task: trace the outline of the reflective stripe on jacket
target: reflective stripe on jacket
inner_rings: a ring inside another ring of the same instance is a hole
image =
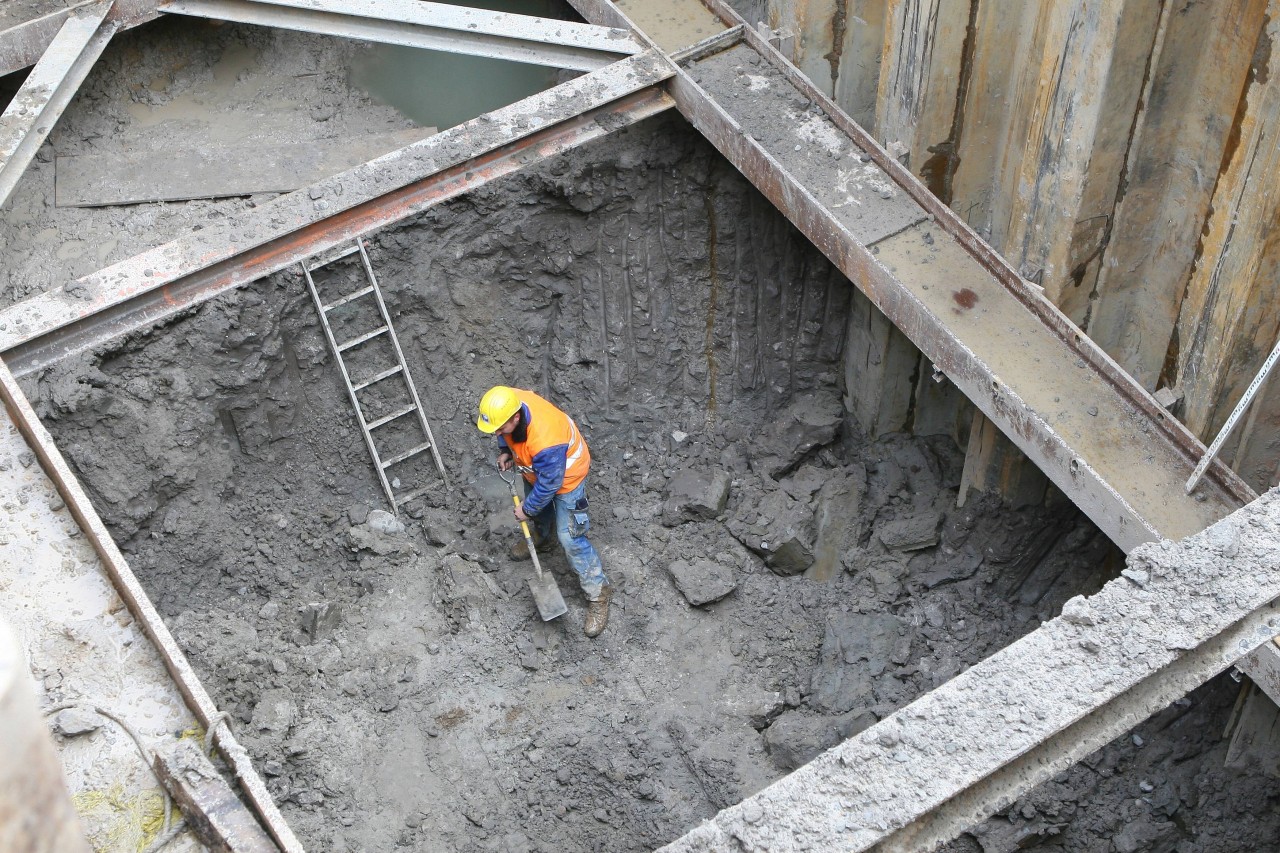
[[[551,500],[553,495],[567,493],[576,489],[587,475],[590,467],[590,452],[574,421],[562,411],[540,396],[530,391],[512,388],[521,403],[527,426],[526,442],[516,444],[510,436],[502,436],[503,440],[513,453],[517,465],[533,469],[533,474],[525,473],[525,479],[534,486],[522,505],[527,515],[538,514]]]

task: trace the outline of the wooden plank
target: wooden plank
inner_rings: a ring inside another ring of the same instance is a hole
[[[1274,372],[1258,394],[1240,431],[1238,445],[1231,449],[1232,466],[1246,482],[1252,483],[1259,489],[1280,483],[1280,381]]]
[[[1245,684],[1228,726],[1229,742],[1224,764],[1227,768],[1248,772],[1261,772],[1280,779],[1280,708],[1255,684]]]
[[[874,440],[885,434],[905,430],[907,423],[913,389],[912,379],[919,362],[919,352],[909,339],[891,323],[861,291],[853,290],[847,327],[843,365],[845,404],[867,436]]]
[[[838,48],[837,59],[838,64],[833,99],[855,121],[866,127],[874,126],[885,33],[886,6],[890,0],[845,0],[840,10],[843,15],[840,27],[842,38],[837,42],[833,31],[833,44]]]
[[[1161,44],[1138,121],[1127,169],[1124,194],[1117,205],[1111,237],[1097,283],[1098,307],[1088,329],[1090,336],[1150,391],[1156,389],[1195,256],[1232,123],[1250,67],[1268,0],[1224,0],[1212,3],[1166,4]]]
[[[1178,324],[1177,383],[1185,395],[1184,421],[1192,431],[1207,438],[1215,434],[1257,371],[1280,332],[1280,277],[1277,273],[1280,260],[1280,147],[1274,143],[1280,128],[1280,51],[1267,54],[1265,67],[1254,69],[1238,118],[1238,138],[1214,194],[1201,255],[1192,274]],[[1280,0],[1270,0],[1263,38],[1272,45],[1280,34]],[[1270,394],[1261,403],[1275,405]],[[1270,409],[1260,416],[1273,417]]]
[[[951,207],[973,228],[996,248],[1001,249],[1007,217],[995,215],[997,206],[1006,192],[1000,184],[1000,163],[1009,140],[1019,138],[1011,130],[1011,125],[1020,115],[1018,104],[1024,98],[1015,91],[1019,83],[1018,70],[1027,66],[1038,47],[1031,40],[1038,6],[1034,3],[1008,5],[979,2],[975,21],[969,84],[961,110],[964,132],[957,142],[958,164],[953,177]]]
[[[189,740],[180,740],[170,751],[156,753],[153,766],[160,781],[179,807],[188,824],[207,847],[216,853],[277,853],[277,847],[195,743]]]
[[[770,5],[770,26],[775,29],[790,29],[795,35],[795,54],[791,61],[828,96],[833,94],[839,71],[838,53],[835,48],[837,20],[844,20],[842,5],[835,0],[774,0]]]
[[[1091,289],[1076,285],[1073,272],[1099,251],[1114,204],[1123,156],[1152,38],[1156,4],[1126,4],[1121,0],[1077,0],[1044,4],[1037,28],[1045,49],[1025,73],[1035,79],[1034,96],[1025,104],[1029,109],[1023,146],[1010,140],[1006,189],[1011,191],[1004,247],[1006,257],[1021,267],[1024,276],[1043,285],[1047,297],[1079,325],[1084,318]],[[1146,16],[1126,15],[1126,7],[1148,11]],[[1030,95],[1030,84],[1021,88]]]
[[[1049,480],[1036,466],[1031,464],[1012,442],[981,411],[975,411],[969,433],[957,504],[963,507],[971,490],[998,493],[1014,509],[1038,505],[1044,501]]]
[[[883,59],[876,102],[874,136],[945,202],[950,203],[950,185],[955,166],[955,142],[961,131],[963,114],[959,107],[967,79],[963,67],[966,34],[972,10],[971,3],[936,0],[890,0],[885,11]],[[956,437],[969,430],[953,428],[961,410],[971,419],[973,409],[953,385],[920,378],[933,370],[922,356],[900,373],[884,380],[904,384],[916,376],[914,413],[911,429],[919,434],[948,434]]]
[[[953,131],[957,124],[964,40],[970,14],[970,3],[939,0],[890,0],[883,52],[883,71],[879,81],[874,135],[892,153],[901,152],[906,158],[903,162],[946,202],[950,200],[927,175],[940,173],[939,161],[948,161],[954,150]]]
[[[55,204],[60,207],[92,207],[150,202],[215,198],[296,190],[434,134],[435,128],[413,128],[404,130],[275,146],[245,145],[184,150],[126,151],[58,157],[56,161]]]
[[[1159,8],[1158,4],[1127,4],[1120,0],[1074,0],[1070,2],[1041,2],[1034,16],[1020,18],[1019,38],[1039,48],[1026,54],[1026,65],[1012,70],[1012,99],[1005,107],[1016,113],[1005,121],[1000,157],[993,162],[992,184],[1001,194],[988,205],[994,242],[1025,277],[1043,285],[1047,297],[1077,324],[1085,322],[1091,303],[1091,279],[1107,237],[1136,104],[1142,86]],[[1007,496],[1020,503],[1043,490],[1034,474],[1013,470],[1019,464],[1007,443],[988,435],[986,423],[974,422],[969,451],[986,457],[966,459],[967,487],[1002,485]],[[988,40],[985,50],[999,48]],[[964,209],[965,198],[953,200]],[[983,85],[993,84],[989,74]]]

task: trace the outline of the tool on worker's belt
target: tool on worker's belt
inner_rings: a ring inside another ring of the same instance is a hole
[[[528,584],[541,618],[545,621],[549,621],[566,613],[568,609],[556,582],[550,572],[544,572],[541,566],[529,526],[526,521],[521,521],[520,524],[536,574],[528,579]],[[502,478],[510,485],[514,506],[518,509],[521,503],[516,484],[517,478],[515,469],[508,472],[501,472]]]

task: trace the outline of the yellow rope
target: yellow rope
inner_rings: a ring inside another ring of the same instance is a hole
[[[100,853],[116,853],[121,850],[142,853],[163,831],[165,796],[159,788],[151,788],[135,794],[127,794],[122,783],[116,782],[104,790],[83,791],[73,796],[73,803],[82,820],[82,826],[89,828],[89,837],[94,850]]]

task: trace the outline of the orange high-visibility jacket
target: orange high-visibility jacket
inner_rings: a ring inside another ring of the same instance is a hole
[[[516,464],[532,471],[523,475],[533,487],[523,503],[523,511],[529,515],[538,514],[551,500],[553,495],[571,492],[578,487],[590,470],[590,452],[574,421],[560,409],[532,391],[512,388],[521,403],[527,429],[526,441],[515,443],[510,436],[502,436],[501,440],[515,456]]]

